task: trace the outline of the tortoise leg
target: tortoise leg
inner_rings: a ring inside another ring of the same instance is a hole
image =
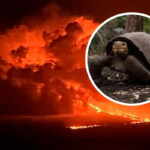
[[[131,76],[135,79],[138,79],[140,81],[147,81],[149,80],[150,82],[150,72],[147,68],[146,69],[142,63],[140,63],[138,59],[135,58],[137,57],[132,56],[128,56],[125,61],[125,65],[128,73],[132,75]]]
[[[114,56],[111,62],[110,68],[111,68],[116,71],[125,73],[126,71],[126,67],[124,63],[124,59],[121,58],[117,56],[118,57]]]
[[[89,56],[88,58],[88,62],[89,70],[93,79],[99,79],[101,74],[101,71],[104,66],[108,66],[111,62],[112,60],[112,56],[103,56],[95,55],[93,56]]]

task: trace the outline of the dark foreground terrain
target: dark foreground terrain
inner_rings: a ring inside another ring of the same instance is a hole
[[[113,84],[104,85],[99,88],[104,92],[102,93],[104,93],[108,96],[118,101],[130,104],[134,104],[143,102],[147,102],[150,101],[150,85],[147,84],[133,83],[128,84],[124,83],[118,84],[120,83],[111,83]]]
[[[118,118],[111,119],[112,121],[106,119],[110,119],[107,115],[105,120],[104,118],[104,123],[100,118],[99,124],[100,126],[92,128],[73,130],[66,125],[66,120],[68,124],[73,120],[71,116],[65,117],[23,117],[19,117],[1,117],[0,122],[0,135],[1,141],[0,139],[1,146],[4,146],[4,149],[11,147],[11,149],[17,148],[18,149],[28,148],[29,149],[39,149],[43,150],[47,149],[56,150],[81,150],[79,149],[86,150],[94,150],[98,149],[105,150],[115,149],[120,150],[148,149],[150,136],[150,123],[140,123],[134,124],[126,120],[118,121],[114,119],[120,119]],[[94,121],[90,124],[95,123]]]
[[[101,73],[103,73],[103,77],[101,77],[95,80],[94,81],[98,88],[106,95],[117,101],[124,102],[124,103],[133,104],[150,101],[150,83],[132,79],[126,74],[124,73],[120,73],[120,72],[108,69],[107,71],[106,69]]]

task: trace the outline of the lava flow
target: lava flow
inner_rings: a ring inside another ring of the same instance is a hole
[[[37,17],[32,17],[24,18],[20,24],[12,28],[7,30],[2,34],[0,36],[0,88],[1,89],[0,114],[19,114],[38,115],[61,114],[86,115],[90,117],[94,116],[98,114],[105,113],[111,116],[109,119],[113,118],[113,116],[120,116],[123,118],[128,118],[134,121],[136,120],[148,122],[150,117],[150,113],[149,104],[135,107],[123,106],[110,102],[98,93],[96,91],[92,86],[88,78],[85,68],[85,51],[87,43],[92,33],[100,23],[95,21],[91,18],[88,18],[84,16],[77,16],[64,13],[57,5],[50,5],[43,9],[42,14]],[[89,125],[82,125],[81,128],[90,127],[94,127],[98,125],[94,124],[93,126]],[[98,115],[100,118],[105,120],[105,116]],[[70,127],[73,129],[79,127]],[[10,101],[10,97],[13,99]]]

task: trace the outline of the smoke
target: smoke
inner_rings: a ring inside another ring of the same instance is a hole
[[[138,1],[136,3],[132,1],[133,2],[126,0],[127,1],[122,1],[122,3],[121,4],[119,0],[109,0],[109,3],[108,1],[94,0],[90,1],[92,0],[54,0],[54,2],[61,6],[63,9],[64,10],[72,14],[74,14],[80,16],[86,16],[95,20],[102,22],[108,18],[119,13],[130,12],[141,12],[141,7],[143,13],[150,13],[149,9],[149,5],[145,0],[144,2]]]
[[[18,114],[42,114],[65,113],[70,113],[74,112],[73,107],[79,101],[85,105],[86,98],[91,93],[84,84],[87,80],[84,64],[84,57],[86,44],[91,32],[95,29],[98,24],[92,20],[86,18],[82,16],[81,17],[68,15],[62,13],[63,11],[56,5],[51,4],[41,10],[41,16],[35,17],[27,17],[23,19],[21,24],[9,29],[3,34],[0,35],[0,59],[1,57],[0,66],[0,78],[2,83],[1,86],[1,103],[0,108],[2,105],[1,113]]]

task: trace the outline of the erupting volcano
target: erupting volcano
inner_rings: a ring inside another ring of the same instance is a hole
[[[69,14],[69,12],[64,12],[61,8],[54,4],[50,4],[41,10],[41,12],[38,16],[26,17],[21,20],[20,23],[6,30],[0,34],[0,87],[1,91],[0,96],[1,97],[0,104],[0,113],[3,115],[43,115],[41,116],[50,115],[64,115],[68,114],[75,118],[79,115],[81,117],[80,121],[74,121],[71,118],[71,129],[83,128],[89,127],[89,128],[98,126],[99,120],[102,122],[108,117],[107,121],[113,119],[113,116],[118,116],[117,122],[122,119],[122,123],[125,119],[132,123],[139,122],[149,122],[150,115],[149,111],[150,103],[142,106],[131,107],[123,106],[110,102],[98,93],[92,86],[88,78],[85,68],[85,52],[88,41],[91,35],[98,26],[100,22],[91,17],[85,16],[81,16],[73,14]],[[86,121],[81,121],[83,116]]]

